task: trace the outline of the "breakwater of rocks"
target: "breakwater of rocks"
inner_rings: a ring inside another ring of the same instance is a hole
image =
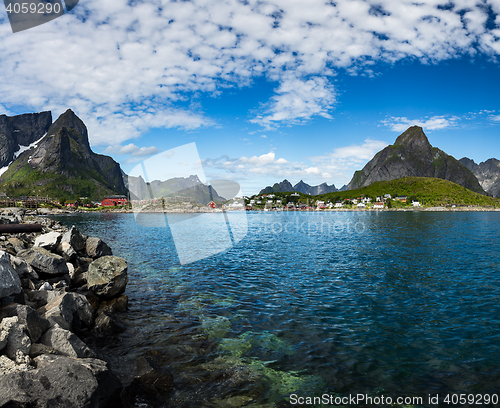
[[[169,392],[173,387],[172,375],[155,366],[153,361],[143,358],[137,361],[137,372],[131,383],[123,385],[104,360],[99,359],[89,344],[99,344],[95,339],[117,337],[125,328],[120,322],[120,314],[127,311],[128,301],[125,291],[128,279],[126,260],[113,255],[110,247],[98,237],[88,237],[75,227],[67,228],[60,223],[21,209],[6,209],[0,215],[0,223],[5,228],[15,229],[17,224],[37,224],[42,226],[41,232],[13,232],[0,234],[0,407],[131,407],[146,399],[148,393]]]

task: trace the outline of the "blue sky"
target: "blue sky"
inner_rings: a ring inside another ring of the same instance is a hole
[[[445,2],[428,0],[417,3],[405,0],[339,0],[333,5],[318,0],[222,1],[216,3],[202,0],[179,2],[156,0],[130,2],[123,0],[82,0],[72,12],[36,28],[12,35],[5,13],[0,8],[0,113],[15,114],[52,109],[54,117],[71,107],[87,124],[93,150],[113,156],[127,172],[144,159],[163,151],[195,141],[207,179],[228,179],[240,182],[244,194],[253,194],[263,187],[286,178],[295,183],[302,179],[310,184],[333,183],[338,187],[349,182],[354,170],[362,168],[373,155],[414,123],[423,127],[431,143],[458,158],[467,156],[478,162],[500,155],[500,64],[500,1],[494,0]]]

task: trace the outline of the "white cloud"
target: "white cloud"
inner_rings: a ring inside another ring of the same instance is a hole
[[[438,130],[457,126],[457,122],[460,122],[460,117],[454,116],[434,116],[429,118],[417,119],[412,120],[405,117],[391,117],[386,119],[382,121],[383,124],[390,127],[390,129],[396,132],[403,132],[409,127],[414,125],[422,127],[424,131],[431,130]]]
[[[314,77],[307,79],[303,79],[288,76],[287,78],[283,79],[281,85],[276,91],[277,95],[273,97],[271,102],[267,106],[265,115],[260,115],[250,121],[253,123],[257,123],[268,128],[272,128],[281,123],[289,124],[298,123],[305,121],[316,115],[331,118],[328,112],[332,108],[335,101],[335,95],[333,87],[325,78],[318,77]]]
[[[329,3],[322,0],[247,0],[224,0],[213,2],[202,0],[175,2],[164,0],[87,0],[79,3],[72,13],[30,30],[12,34],[5,16],[0,17],[0,98],[5,112],[21,106],[32,111],[51,109],[56,115],[71,107],[88,125],[92,144],[120,144],[154,127],[194,129],[215,124],[201,112],[185,107],[188,97],[199,92],[216,94],[229,86],[249,85],[253,78],[264,75],[279,84],[270,100],[265,102],[253,121],[269,129],[284,124],[302,123],[315,116],[329,117],[336,101],[336,92],[329,78],[340,68],[373,74],[373,62],[381,61],[390,63],[407,58],[434,62],[480,52],[497,57],[500,53],[500,30],[496,16],[497,28],[486,28],[488,5],[496,14],[500,13],[499,0],[455,0],[451,9],[440,8],[445,2],[438,0],[338,0]]]
[[[230,158],[225,155],[216,159],[207,159],[203,161],[203,166],[206,173],[211,179],[226,179],[235,180],[245,187],[244,191],[252,191],[252,186],[248,189],[248,185],[255,186],[253,189],[262,188],[267,184],[273,184],[284,179],[295,180],[306,179],[308,183],[315,185],[325,182],[332,183],[339,187],[349,182],[355,170],[357,170],[388,144],[381,141],[368,139],[361,145],[354,145],[338,148],[327,154],[309,158],[308,162],[299,162],[287,160],[283,158],[276,159],[276,155],[273,151],[259,156],[235,158]]]
[[[135,158],[141,158],[148,157],[160,152],[160,150],[154,146],[140,148],[131,142],[130,144],[124,146],[118,145],[112,145],[107,147],[103,152],[107,154],[128,155],[132,156],[126,161],[129,163],[139,160],[140,159],[132,159]]]
[[[496,122],[500,122],[500,115],[495,115],[497,116],[492,116],[491,119],[492,120]]]

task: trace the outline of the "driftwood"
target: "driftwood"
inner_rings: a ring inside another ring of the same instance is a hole
[[[34,232],[41,232],[42,230],[42,225],[38,224],[0,224],[0,233],[11,233]]]

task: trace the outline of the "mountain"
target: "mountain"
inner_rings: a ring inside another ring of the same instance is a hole
[[[36,113],[24,114],[11,117],[4,115],[0,115],[0,168],[4,168],[14,161],[14,160],[25,148],[45,135],[52,123],[52,117],[51,112]]]
[[[473,173],[456,159],[430,144],[422,128],[418,126],[412,126],[399,136],[393,145],[388,146],[376,154],[365,166],[362,170],[356,171],[347,188],[349,190],[367,186],[377,181],[385,181],[398,179],[404,177],[433,177],[451,181],[478,193],[486,194]]]
[[[486,192],[494,197],[500,197],[500,161],[494,158],[489,159],[486,161],[479,164],[475,163],[474,160],[465,157],[459,160],[459,162],[469,169],[477,178],[481,186]]]
[[[313,195],[323,194],[338,191],[334,184],[329,186],[327,183],[323,183],[317,186],[311,186],[301,180],[294,186],[286,179],[280,183],[276,183],[272,186],[273,187],[269,186],[261,190],[259,194],[268,194],[282,192],[292,192],[296,191],[304,194]]]
[[[23,148],[17,157],[13,156],[14,160],[0,177],[0,186],[9,196],[28,195],[47,195],[53,198],[68,198],[84,196],[93,199],[101,199],[104,195],[117,194],[127,194],[119,164],[110,157],[94,153],[90,148],[87,129],[84,123],[76,116],[74,112],[69,109],[46,129],[48,113],[25,115],[20,115],[21,119],[11,120],[19,117],[4,119],[4,123],[16,124],[21,120],[24,128],[19,125],[10,134],[4,133],[0,134],[0,145],[12,144],[12,140],[18,143],[31,143],[28,149]],[[7,160],[11,149],[5,149]],[[41,132],[43,137],[39,138]]]
[[[221,203],[227,200],[220,196],[212,186],[208,186],[202,183],[195,174],[185,178],[181,177],[172,178],[164,181],[155,180],[147,184],[142,177],[125,176],[126,184],[130,192],[131,199],[139,199],[139,200],[156,198],[160,197],[171,198],[175,200],[188,201],[193,201],[201,205],[205,205],[212,201]]]

